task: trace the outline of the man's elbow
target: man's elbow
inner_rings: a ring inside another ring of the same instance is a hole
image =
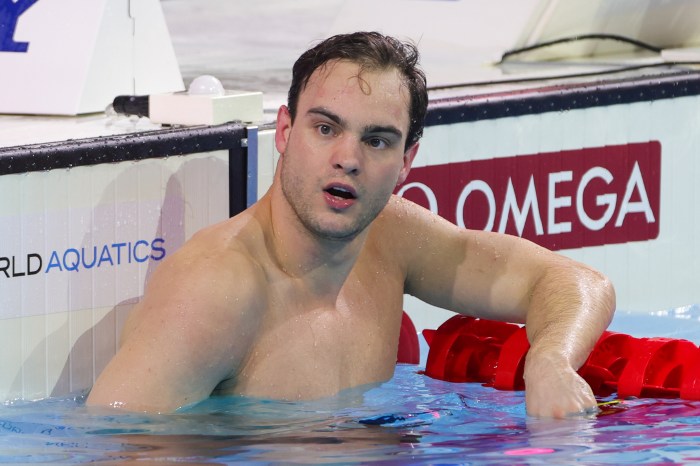
[[[587,293],[591,299],[595,299],[594,307],[599,310],[600,315],[600,319],[604,321],[606,328],[612,319],[616,308],[616,294],[614,286],[611,280],[604,274],[596,270],[590,269],[589,275],[585,282],[584,286],[588,288]]]

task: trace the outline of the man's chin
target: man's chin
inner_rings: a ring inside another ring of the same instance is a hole
[[[320,229],[315,231],[316,236],[323,240],[337,242],[349,242],[355,239],[361,232],[355,229]]]
[[[362,216],[359,218],[348,215],[331,215],[329,216],[319,216],[312,222],[306,223],[307,229],[320,239],[329,241],[346,242],[352,241],[362,234],[370,225],[376,216]]]
[[[348,242],[353,240],[364,231],[365,227],[356,225],[327,223],[327,224],[316,225],[316,227],[311,229],[315,235],[321,239],[329,241]]]

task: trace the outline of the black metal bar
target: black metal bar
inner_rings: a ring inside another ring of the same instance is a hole
[[[232,217],[246,209],[247,205],[247,169],[248,165],[247,156],[247,147],[240,143],[235,147],[231,147],[229,151],[229,215]],[[240,142],[245,139],[245,133],[241,133]]]
[[[245,127],[237,123],[227,123],[216,126],[177,128],[147,132],[40,144],[4,148],[0,148],[0,175],[68,168],[100,164],[188,154],[240,148],[241,139],[245,137]]]
[[[671,75],[659,75],[609,81],[603,81],[550,86],[519,91],[456,97],[431,101],[426,119],[426,126],[431,126],[544,113],[666,99],[700,95],[700,72],[684,72]]]

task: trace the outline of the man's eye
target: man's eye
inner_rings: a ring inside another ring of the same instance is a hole
[[[317,127],[317,128],[320,134],[325,135],[331,135],[332,133],[332,129],[329,125],[323,124],[322,124]]]
[[[379,149],[383,149],[387,147],[388,143],[384,140],[380,138],[370,138],[367,142],[368,145],[373,148]]]

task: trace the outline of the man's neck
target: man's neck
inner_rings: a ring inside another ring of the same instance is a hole
[[[307,229],[296,216],[282,194],[283,193],[268,193],[270,234],[269,241],[271,252],[281,270],[292,278],[303,283],[309,292],[320,298],[328,298],[334,302],[353,267],[364,245],[367,234],[366,230],[353,238],[340,240],[320,237]]]

